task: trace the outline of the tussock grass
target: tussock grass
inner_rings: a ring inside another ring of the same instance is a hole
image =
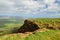
[[[57,30],[60,30],[60,18],[35,18],[37,19],[33,19],[36,24],[41,28],[45,28]]]
[[[60,31],[55,30],[51,31],[53,30],[46,32],[38,32],[27,37],[26,36],[26,40],[60,40]]]
[[[0,33],[2,36],[0,36],[0,40],[60,40],[60,29],[59,31],[60,27],[60,18],[35,18],[37,19],[33,19],[36,24],[42,29],[42,28],[46,28],[50,29],[50,28],[55,30],[51,30],[43,32],[36,32],[33,34],[34,33],[27,35],[28,34],[15,33],[16,31],[19,27],[13,28],[15,29],[11,28],[10,27],[11,25],[12,27],[11,23],[9,27],[9,24],[8,25],[5,29],[8,28],[9,28],[9,29],[5,31],[3,29],[3,33],[2,34]],[[20,25],[15,25],[18,26]],[[11,34],[14,33],[16,34]],[[2,31],[1,30],[1,32],[2,32]],[[6,34],[6,35],[5,36],[5,34]]]
[[[18,34],[11,34],[3,36],[0,37],[0,40],[60,40],[60,30],[49,30],[51,31],[43,32],[36,32],[35,34],[31,34],[27,36],[26,34],[16,33]]]

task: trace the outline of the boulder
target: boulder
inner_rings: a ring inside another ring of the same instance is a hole
[[[23,25],[18,29],[18,33],[23,33],[28,32],[32,32],[40,28],[38,26],[37,24],[32,21],[34,20],[27,20],[29,19],[25,20]]]

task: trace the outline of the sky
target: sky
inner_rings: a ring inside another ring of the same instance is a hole
[[[42,18],[60,18],[60,0],[0,0],[0,15],[6,15],[11,16],[15,16],[28,17],[26,18],[32,17],[39,18],[37,17]]]

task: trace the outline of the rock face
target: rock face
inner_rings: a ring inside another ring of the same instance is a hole
[[[32,32],[38,29],[39,29],[38,25],[36,24],[31,20],[25,20],[23,26],[22,26],[18,29],[18,33],[23,33],[28,32]]]

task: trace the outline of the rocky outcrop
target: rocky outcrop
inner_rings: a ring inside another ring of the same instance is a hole
[[[31,20],[27,20],[29,19],[25,20],[23,26],[22,26],[18,29],[18,33],[23,33],[28,32],[32,32],[38,29],[39,29],[38,25]]]

